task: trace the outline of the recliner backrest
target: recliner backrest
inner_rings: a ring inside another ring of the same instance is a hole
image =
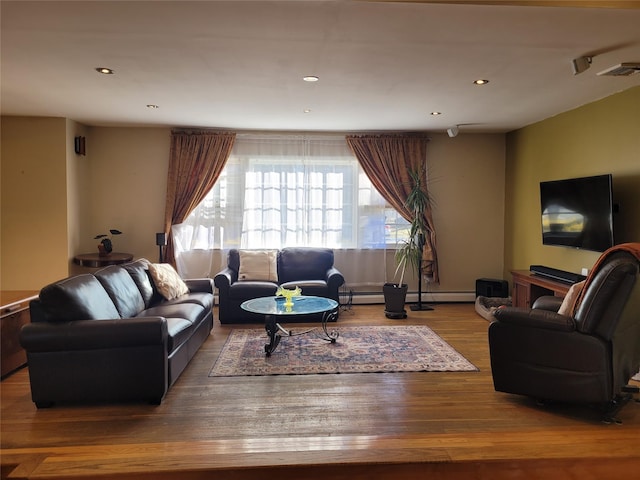
[[[638,260],[631,254],[624,252],[612,254],[599,269],[592,281],[590,282],[578,307],[575,315],[576,327],[578,331],[595,334],[606,340],[611,340],[618,325],[621,313],[624,308],[637,280],[639,269]]]
[[[638,373],[638,368],[640,368],[640,280],[637,280],[621,313],[615,331],[612,335],[612,359],[614,375],[614,383],[613,388],[616,393],[627,383],[629,378]]]

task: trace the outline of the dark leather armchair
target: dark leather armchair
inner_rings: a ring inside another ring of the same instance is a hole
[[[496,321],[489,326],[489,340],[491,364],[494,386],[497,391],[529,396],[544,402],[551,401],[600,405],[604,408],[605,418],[611,419],[630,397],[627,381],[640,369],[640,293],[639,268],[640,243],[615,246],[602,255],[587,279],[575,306],[567,316],[548,309],[559,305],[551,299],[542,297],[531,308],[501,307],[495,313]]]
[[[300,286],[303,295],[319,296],[333,299],[339,303],[339,289],[345,282],[343,275],[334,265],[334,253],[332,249],[307,247],[288,247],[277,251],[277,279],[267,281],[261,280],[239,280],[240,260],[240,251],[236,249],[229,250],[227,266],[214,276],[214,283],[218,290],[218,310],[220,323],[264,323],[266,316],[245,311],[240,307],[243,302],[250,299],[275,295],[278,286],[290,289]],[[288,316],[287,322],[321,321],[322,313],[312,315]]]

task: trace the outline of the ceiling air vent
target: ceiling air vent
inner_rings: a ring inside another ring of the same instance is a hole
[[[640,71],[640,63],[633,62],[633,63],[628,62],[626,63],[621,63],[608,68],[598,73],[597,75],[616,76],[627,76],[636,73]]]

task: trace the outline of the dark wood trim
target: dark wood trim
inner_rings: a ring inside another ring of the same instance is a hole
[[[511,272],[513,280],[513,290],[512,297],[514,306],[521,307],[530,308],[538,297],[548,295],[560,297],[564,297],[568,291],[571,285],[538,275],[533,274],[530,270],[515,270]]]
[[[29,302],[37,297],[37,291],[9,291],[5,290],[0,292],[0,378],[4,378],[26,365],[27,360],[26,353],[19,343],[19,335],[21,327],[30,322]]]

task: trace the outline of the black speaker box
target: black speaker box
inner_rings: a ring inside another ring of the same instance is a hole
[[[508,282],[504,280],[484,278],[476,279],[476,296],[507,298],[509,295]]]
[[[167,242],[166,233],[156,233],[156,245],[159,246],[166,246],[167,244]]]

